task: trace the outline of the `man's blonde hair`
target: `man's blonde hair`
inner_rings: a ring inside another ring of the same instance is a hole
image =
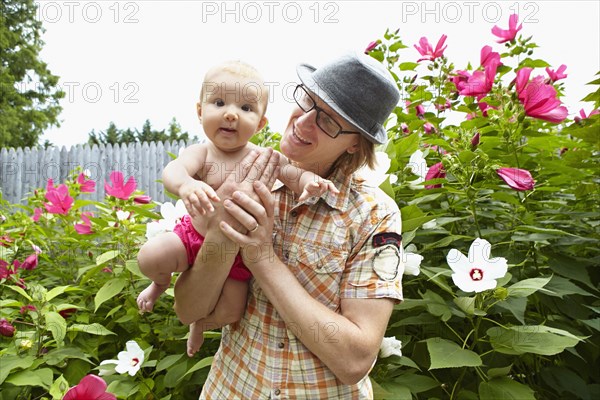
[[[362,135],[359,135],[357,146],[358,146],[358,150],[352,153],[345,152],[334,163],[332,170],[340,170],[346,174],[351,174],[363,166],[366,166],[372,169],[375,168],[375,162],[376,158],[375,153],[375,145]]]
[[[269,91],[260,72],[256,68],[249,64],[240,60],[231,60],[222,63],[211,68],[206,73],[202,85],[200,96],[200,102],[204,100],[206,86],[208,82],[211,82],[211,77],[220,72],[227,72],[235,76],[246,79],[251,79],[258,86],[260,97],[260,101],[264,107],[263,112],[263,116],[266,112],[269,96]]]

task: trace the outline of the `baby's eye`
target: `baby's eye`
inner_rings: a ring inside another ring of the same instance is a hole
[[[216,106],[221,107],[225,105],[224,101],[222,99],[218,99],[214,101],[214,103]]]
[[[242,106],[242,110],[248,112],[254,111],[253,110],[252,106],[251,106],[247,104],[246,104]]]

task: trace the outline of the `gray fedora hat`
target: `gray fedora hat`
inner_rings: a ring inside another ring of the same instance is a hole
[[[369,56],[361,53],[350,53],[338,58],[319,68],[306,64],[300,64],[297,68],[297,73],[302,83],[336,112],[360,131],[369,141],[379,144],[384,143],[387,139],[387,133],[382,125],[398,103],[400,97],[400,93],[394,80],[389,72],[381,63]]]

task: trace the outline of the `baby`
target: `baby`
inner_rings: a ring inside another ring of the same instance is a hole
[[[201,216],[214,210],[212,202],[221,202],[215,191],[222,184],[227,172],[239,167],[239,163],[252,149],[261,149],[248,141],[268,123],[265,116],[268,100],[268,91],[261,76],[254,67],[239,61],[232,61],[213,67],[206,73],[202,87],[200,100],[197,104],[197,113],[208,141],[190,146],[183,151],[181,155],[166,166],[162,176],[165,187],[180,196],[187,205],[189,214],[183,217],[174,230],[152,238],[141,247],[138,256],[139,269],[153,282],[136,298],[140,312],[151,311],[157,299],[169,287],[172,272],[181,272],[193,265],[203,241],[207,229]],[[203,320],[202,326],[222,326],[238,321],[245,311],[248,285],[251,274],[237,254],[228,278],[223,286],[221,295],[211,315],[211,321]],[[311,172],[305,171],[293,166],[281,155],[279,179],[303,200],[311,196],[320,196],[328,190],[337,195],[338,191],[332,183]],[[199,323],[192,323],[186,351],[190,357],[198,351],[203,341],[203,331]],[[198,209],[189,204],[200,204]],[[185,182],[180,185],[173,182]]]

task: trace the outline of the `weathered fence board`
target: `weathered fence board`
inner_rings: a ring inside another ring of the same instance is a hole
[[[171,159],[168,153],[178,154],[179,150],[187,146],[184,141],[178,142],[166,142],[138,143],[115,145],[76,145],[69,149],[54,147],[46,149],[36,148],[0,149],[0,190],[4,199],[12,203],[24,203],[27,196],[37,188],[45,188],[49,178],[56,184],[64,182],[77,167],[89,171],[91,179],[96,181],[96,192],[84,195],[86,199],[101,200],[105,197],[104,182],[109,180],[109,176],[112,171],[118,170],[122,172],[126,180],[131,176],[135,177],[138,189],[142,190],[154,200],[161,202],[170,200],[166,194],[162,184],[158,181],[161,177],[162,170]]]

